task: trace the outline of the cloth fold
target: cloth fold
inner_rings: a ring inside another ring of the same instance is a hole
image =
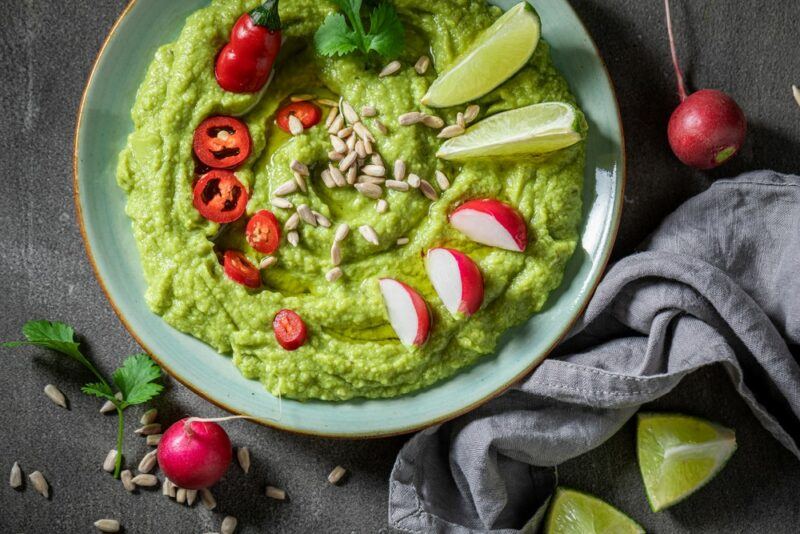
[[[528,377],[497,399],[456,420],[420,432],[405,445],[397,458],[390,480],[389,519],[391,526],[408,532],[509,534],[534,530],[536,513],[541,511],[556,482],[554,466],[597,447],[613,435],[644,404],[669,392],[689,373],[707,365],[721,364],[761,424],[782,444],[800,459],[800,234],[800,177],[760,171],[717,182],[707,191],[688,201],[662,223],[639,253],[619,261],[608,272],[568,339]]]

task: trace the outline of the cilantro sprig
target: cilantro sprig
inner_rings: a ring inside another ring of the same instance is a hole
[[[381,2],[369,13],[369,32],[366,31],[361,16],[362,0],[331,0],[340,8],[342,13],[330,13],[315,35],[315,44],[318,52],[325,56],[343,56],[358,51],[368,56],[372,50],[386,59],[393,59],[401,53],[405,44],[404,28],[393,5],[385,0]]]
[[[162,385],[155,382],[161,375],[161,369],[145,354],[139,354],[127,357],[121,367],[114,372],[109,382],[79,349],[79,343],[75,341],[75,333],[73,328],[63,323],[46,321],[30,321],[23,326],[22,331],[26,341],[0,343],[0,347],[12,348],[23,346],[35,346],[52,350],[64,355],[81,364],[93,374],[98,381],[86,384],[82,388],[83,393],[110,401],[114,404],[118,414],[117,453],[114,475],[118,479],[122,463],[122,449],[124,434],[124,420],[123,411],[130,406],[146,403],[160,394],[163,389]],[[114,388],[119,392],[119,398],[115,395]]]

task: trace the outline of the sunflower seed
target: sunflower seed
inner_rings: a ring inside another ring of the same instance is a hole
[[[375,138],[364,124],[360,122],[356,122],[353,126],[355,133],[362,139],[366,141],[368,140],[374,143]]]
[[[316,211],[312,211],[318,225],[324,228],[331,228],[331,221],[324,215]]]
[[[330,138],[331,144],[334,150],[335,151],[341,154],[345,154],[348,150],[347,144],[343,140],[337,136],[331,135]]]
[[[147,425],[146,425],[135,430],[134,433],[140,435],[147,436],[161,433],[162,428],[159,423],[152,423]]]
[[[156,476],[151,474],[138,474],[132,478],[132,482],[138,486],[147,487],[153,487],[158,484],[158,480]]]
[[[316,218],[313,213],[309,206],[305,204],[300,204],[297,208],[297,212],[305,223],[315,227],[317,226]]]
[[[361,116],[364,117],[374,117],[378,115],[377,109],[373,106],[363,106],[361,112]]]
[[[305,177],[301,174],[297,172],[293,172],[293,176],[294,180],[298,187],[303,193],[307,193],[307,183]]]
[[[379,73],[379,77],[384,77],[392,75],[396,73],[400,70],[402,66],[400,62],[395,60],[391,62],[383,68],[383,70]]]
[[[375,124],[377,128],[381,133],[381,134],[386,135],[389,133],[388,127],[382,122],[376,119]]]
[[[326,273],[325,278],[329,283],[333,283],[340,279],[343,275],[342,268],[336,267]]]
[[[419,58],[414,67],[416,71],[419,75],[424,75],[427,71],[430,65],[431,61],[429,57],[424,55]]]
[[[336,134],[340,139],[346,139],[350,137],[353,133],[353,128],[348,126],[348,127],[340,129]]]
[[[116,533],[120,531],[120,524],[118,520],[112,519],[101,519],[94,522],[94,526],[101,532],[106,533]]]
[[[365,165],[361,170],[361,172],[369,176],[380,177],[384,177],[386,173],[385,167],[377,165]]]
[[[401,181],[405,179],[406,175],[406,165],[403,160],[397,159],[394,164],[393,175],[396,180]]]
[[[389,206],[387,201],[383,199],[379,199],[376,205],[376,210],[379,214],[383,214],[387,211]]]
[[[437,201],[439,197],[438,194],[433,187],[429,182],[425,180],[421,180],[419,189],[427,198],[433,201]]]
[[[338,187],[344,187],[347,183],[345,178],[340,169],[330,164],[329,169],[331,177],[334,183]],[[344,164],[344,160],[340,165],[340,168]],[[352,159],[355,160],[355,158]]]
[[[297,229],[299,225],[300,219],[300,215],[297,213],[293,213],[286,222],[284,226],[284,231],[291,231]]]
[[[331,176],[331,174],[330,170],[326,169],[327,170],[323,170],[321,174],[321,178],[326,187],[330,188],[334,188],[336,185]]]
[[[800,90],[797,86],[793,85],[792,88],[793,94],[795,99],[799,106],[800,104]]]
[[[372,140],[368,139],[364,139],[364,142],[365,152],[369,155],[373,154],[374,150],[373,147]]]
[[[337,134],[344,126],[344,117],[340,114],[336,116],[336,117],[328,129],[328,133],[333,134]]]
[[[334,150],[333,150],[328,153],[328,159],[333,162],[338,162],[344,159],[344,154],[339,153]]]
[[[368,184],[383,185],[386,181],[384,178],[376,177],[366,175],[362,175],[358,177],[357,182],[363,184]]]
[[[349,234],[350,228],[348,224],[342,223],[336,229],[334,237],[334,241],[341,242],[345,240]]]
[[[338,484],[346,474],[346,470],[340,466],[336,466],[331,472],[328,476],[329,483],[334,484]]]
[[[66,398],[62,392],[55,386],[51,384],[47,384],[44,389],[44,392],[49,399],[54,403],[63,408],[67,408],[67,403]]]
[[[163,434],[155,434],[153,435],[148,435],[146,438],[146,444],[149,446],[157,446],[160,442],[162,435]]]
[[[290,97],[290,101],[294,103],[310,101],[316,99],[316,95],[310,94],[297,94],[299,95],[294,95]]]
[[[352,105],[346,100],[342,99],[341,104],[341,111],[348,123],[352,124],[358,122],[360,119],[358,115]]]
[[[447,190],[450,186],[450,182],[446,175],[442,171],[438,170],[435,173],[437,183],[442,191]]]
[[[296,192],[298,188],[297,184],[293,179],[284,183],[279,186],[273,191],[273,196],[280,197],[292,194]]]
[[[480,111],[480,106],[476,105],[471,105],[466,108],[464,115],[464,121],[468,124],[474,121],[477,117]]]
[[[289,201],[285,199],[281,198],[272,198],[271,201],[272,206],[281,209],[293,209],[293,204]]]
[[[385,167],[385,165],[382,158],[378,153],[374,154],[370,157],[370,162],[372,165],[376,165],[381,167]]]
[[[277,258],[273,256],[267,256],[263,258],[259,264],[259,269],[262,270],[267,269],[277,263]]]
[[[420,177],[417,175],[412,173],[408,175],[407,183],[413,188],[419,188],[421,181]]]
[[[238,522],[236,518],[232,516],[226,516],[222,522],[220,529],[220,534],[234,534],[237,526]]]
[[[146,425],[154,423],[157,418],[158,412],[157,408],[151,408],[144,413],[140,418],[140,422],[142,425]]]
[[[309,176],[310,174],[308,166],[301,162],[297,160],[293,160],[290,165],[290,169],[295,172],[300,174],[303,176]]]
[[[195,502],[197,497],[198,491],[193,489],[188,489],[186,492],[186,502],[189,507],[193,506]]]
[[[176,495],[176,502],[180,504],[185,504],[186,500],[186,489],[182,488],[177,488]]]
[[[355,189],[368,198],[377,199],[381,197],[383,193],[382,189],[379,185],[370,183],[358,183],[354,185]]]
[[[346,180],[349,185],[351,185],[355,184],[357,180],[358,170],[355,166],[354,166],[347,170]]]
[[[355,148],[354,146],[355,151],[360,159],[364,159],[367,156],[364,143],[362,140],[358,140],[355,144]]]
[[[414,111],[415,112],[409,112],[399,116],[398,121],[401,126],[408,126],[419,123],[427,116],[422,113]]]
[[[437,138],[448,139],[462,135],[465,131],[465,129],[458,125],[451,125],[442,129]]]
[[[150,473],[157,463],[157,451],[154,450],[148,453],[143,457],[138,466],[138,471],[141,473]]]
[[[338,241],[334,241],[330,251],[331,261],[332,266],[340,266],[342,257],[341,248]]]
[[[116,411],[116,406],[112,401],[108,400],[102,405],[100,409],[100,413],[105,414],[110,413]],[[119,392],[114,395],[117,400],[122,400],[122,394],[123,393]]]
[[[217,503],[215,498],[209,489],[201,489],[200,494],[201,500],[204,506],[208,510],[212,510],[216,507]]]
[[[169,497],[171,498],[175,498],[177,494],[177,492],[178,486],[174,483],[168,479],[165,480],[169,482]]]
[[[18,462],[14,462],[11,470],[9,479],[9,483],[12,488],[19,488],[22,484],[22,472]]]
[[[270,486],[266,486],[266,496],[272,499],[279,500],[286,500],[286,494],[285,490]]]
[[[339,164],[339,168],[338,170],[342,171],[346,171],[355,163],[358,156],[357,152],[350,152]],[[342,182],[345,183],[343,176],[342,178]],[[335,179],[338,185],[339,181]]]
[[[463,112],[458,112],[457,115],[456,124],[461,127],[461,128],[466,129],[466,122],[465,117]]]
[[[376,246],[380,244],[378,236],[375,230],[371,226],[367,225],[362,225],[364,226],[359,227],[359,231],[363,238],[368,242]]]
[[[125,470],[120,473],[120,479],[125,490],[129,492],[135,491],[136,485],[132,481],[133,476],[131,470]]]
[[[409,238],[403,237],[397,239],[396,244],[399,246],[403,246],[409,243]]]
[[[304,132],[304,128],[303,124],[300,119],[293,115],[290,115],[288,119],[288,124],[290,132],[293,136],[297,136],[302,134]]]
[[[338,106],[336,107],[332,107],[328,113],[327,118],[326,116],[325,127],[326,129],[330,128],[334,121],[337,117],[339,113]]]
[[[287,234],[287,240],[293,247],[297,247],[299,243],[299,233],[295,231],[292,231]]]
[[[349,135],[346,140],[346,145],[349,151],[353,151],[356,150],[358,145],[359,141],[356,135],[354,134]]]
[[[422,123],[426,126],[430,128],[437,129],[444,127],[445,121],[441,117],[430,115],[425,115],[422,120]]]
[[[405,192],[409,191],[410,187],[408,182],[393,180],[387,180],[385,184],[387,188],[392,190],[401,192]]]
[[[114,471],[116,462],[117,452],[114,448],[108,452],[106,457],[103,463],[103,470],[110,473]]]
[[[37,470],[31,473],[28,477],[34,489],[40,494],[46,498],[49,498],[49,485],[41,472]]]
[[[339,104],[338,102],[327,98],[320,98],[315,100],[316,103],[322,106],[338,108]]]
[[[249,448],[245,447],[239,447],[237,450],[237,460],[242,470],[245,474],[248,474],[251,464],[250,453]]]

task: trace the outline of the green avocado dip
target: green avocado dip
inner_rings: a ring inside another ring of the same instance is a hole
[[[312,37],[334,5],[322,0],[281,0],[280,9],[285,41],[275,67],[275,78],[262,94],[236,94],[223,91],[216,82],[213,64],[235,21],[260,0],[212,0],[211,5],[191,15],[176,41],[159,49],[140,88],[132,112],[135,129],[120,157],[116,178],[129,197],[125,213],[131,218],[148,288],[145,298],[150,308],[174,328],[203,340],[221,353],[230,355],[245,377],[260,380],[272,394],[301,400],[393,397],[429,386],[492,353],[504,331],[525,321],[542,308],[550,292],[559,286],[578,239],[585,154],[583,142],[545,157],[528,157],[511,160],[477,159],[462,164],[438,160],[435,155],[442,142],[437,131],[422,125],[400,126],[397,117],[412,110],[436,114],[452,125],[463,107],[434,111],[418,104],[433,81],[478,35],[501,15],[501,10],[477,0],[393,0],[407,32],[400,72],[380,79],[381,60],[358,55],[330,58],[316,54]],[[312,168],[307,195],[299,191],[285,198],[296,204],[305,203],[332,221],[331,228],[300,225],[298,247],[288,244],[284,230],[276,264],[262,271],[263,288],[251,291],[225,277],[217,252],[236,247],[257,266],[264,256],[251,249],[242,235],[246,219],[224,226],[204,220],[192,204],[196,168],[192,145],[193,131],[211,115],[232,115],[247,123],[252,137],[252,156],[234,173],[250,192],[247,215],[266,209],[273,211],[282,227],[293,212],[270,206],[273,190],[292,179],[291,162],[297,159]],[[330,139],[324,123],[292,138],[274,125],[275,110],[299,93],[337,100],[341,95],[359,111],[364,105],[377,107],[378,117],[363,119],[376,138],[375,148],[389,167],[400,158],[411,172],[435,184],[435,171],[443,171],[453,184],[433,202],[417,190],[384,192],[389,210],[378,214],[375,201],[349,188],[325,188],[319,174],[329,163]],[[485,296],[481,309],[470,318],[454,318],[442,304],[428,278],[422,257],[429,248],[441,246],[462,250],[476,262],[484,276]],[[464,201],[492,197],[516,207],[528,223],[528,245],[524,254],[488,247],[469,240],[448,224],[448,214]],[[481,105],[480,118],[544,101],[576,102],[566,83],[552,65],[547,43],[541,42],[529,63],[507,82],[474,103]],[[395,278],[415,288],[429,304],[432,322],[429,340],[421,347],[402,346],[388,320],[378,281],[384,277]],[[272,330],[272,320],[280,309],[295,310],[308,326],[308,342],[293,353],[280,347]],[[351,226],[350,236],[341,243],[343,277],[332,283],[326,280],[334,231],[341,222]],[[379,236],[379,245],[369,244],[356,229],[369,224]],[[433,66],[422,76],[413,67],[424,53],[432,56]],[[378,133],[377,119],[388,127],[387,134]]]

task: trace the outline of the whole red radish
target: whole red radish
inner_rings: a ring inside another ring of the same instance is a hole
[[[681,103],[672,114],[668,127],[668,137],[671,148],[680,161],[689,166],[705,170],[720,166],[736,154],[740,149],[746,137],[747,123],[744,113],[735,101],[728,95],[718,90],[704,89],[687,96],[683,74],[679,66],[672,28],[669,0],[664,0],[671,52]]]
[[[228,469],[232,459],[232,446],[227,433],[217,423],[191,418],[185,418],[171,425],[163,435],[158,445],[157,454],[159,466],[171,482],[184,489],[201,489],[211,487],[219,481]]]

